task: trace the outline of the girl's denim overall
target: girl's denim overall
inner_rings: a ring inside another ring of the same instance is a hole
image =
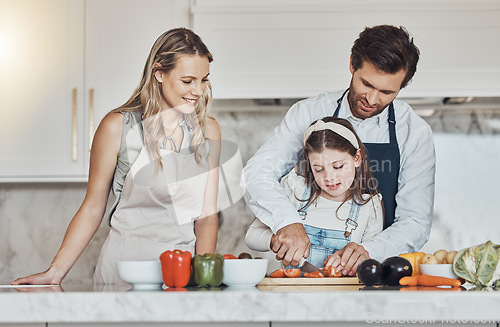
[[[354,230],[357,226],[357,222],[360,206],[356,201],[352,201],[352,204],[348,219],[346,221],[346,230],[335,230],[316,227],[304,224],[305,230],[309,238],[311,243],[309,255],[306,261],[317,267],[324,267],[324,262],[328,256],[341,249],[349,243],[351,239],[350,233]],[[307,187],[303,197],[303,202],[309,198],[311,192],[310,187]],[[304,219],[306,218],[308,206],[299,211],[299,213]],[[332,219],[336,219],[334,211],[332,213]],[[346,236],[346,231],[350,234]],[[290,265],[286,268],[292,268]]]

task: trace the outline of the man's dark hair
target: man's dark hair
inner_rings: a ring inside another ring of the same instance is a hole
[[[403,27],[398,27],[390,25],[380,25],[372,27],[368,27],[360,33],[351,50],[352,57],[351,62],[355,70],[361,68],[365,60],[371,63],[377,68],[386,73],[394,74],[403,69],[407,71],[406,75],[401,85],[401,89],[405,87],[412,78],[415,73],[420,54],[419,50],[415,45],[407,30]]]

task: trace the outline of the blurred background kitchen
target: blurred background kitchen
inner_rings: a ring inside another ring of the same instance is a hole
[[[380,24],[403,25],[409,30],[421,52],[421,59],[414,80],[398,97],[407,101],[434,129],[437,158],[435,210],[430,240],[421,250],[431,252],[440,249],[455,250],[489,240],[500,244],[500,205],[496,193],[500,180],[500,60],[500,0],[376,0],[258,0],[0,0],[0,253],[0,278],[2,282],[46,269],[60,245],[66,228],[85,196],[90,142],[99,122],[106,113],[126,101],[139,81],[145,59],[154,40],[167,29],[180,26],[190,27],[201,36],[214,56],[210,77],[215,99],[211,111],[220,124],[224,143],[237,145],[239,152],[232,151],[229,157],[244,164],[266,140],[295,101],[327,91],[346,89],[350,80],[348,65],[351,44],[364,27]],[[218,252],[225,253],[250,252],[243,242],[246,230],[254,217],[232,186],[227,193],[234,196],[222,206]],[[109,229],[104,220],[101,227],[65,281],[79,281],[90,278],[102,243]]]

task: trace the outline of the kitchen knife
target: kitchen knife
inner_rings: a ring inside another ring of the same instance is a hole
[[[310,273],[312,272],[319,271],[321,270],[317,267],[308,262],[304,259],[302,258],[299,262],[300,271]]]

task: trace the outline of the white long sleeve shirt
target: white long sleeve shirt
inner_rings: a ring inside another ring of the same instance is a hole
[[[371,257],[379,260],[405,252],[418,251],[428,240],[431,225],[434,197],[435,155],[432,131],[429,125],[407,104],[398,100],[394,100],[396,127],[396,135],[400,152],[400,166],[394,223],[382,232],[363,244]],[[273,134],[248,162],[244,170],[242,182],[246,202],[253,213],[275,233],[281,228],[293,223],[301,222],[301,218],[294,206],[286,196],[280,181],[297,163],[302,148],[303,134],[311,123],[326,116],[332,116],[337,106],[337,102],[343,91],[325,93],[300,101],[293,105]],[[342,102],[338,117],[346,119],[352,124],[361,140],[366,143],[389,143],[389,135],[387,118],[388,112],[387,108],[378,115],[362,120],[352,116],[346,95]]]

